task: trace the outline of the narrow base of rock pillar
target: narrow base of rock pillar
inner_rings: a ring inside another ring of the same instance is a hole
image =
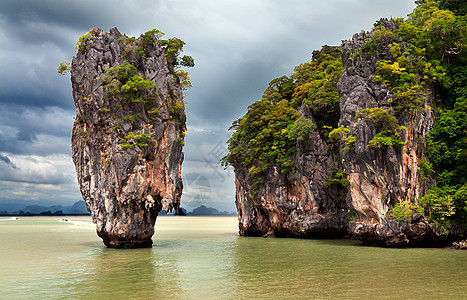
[[[103,240],[104,243],[106,247],[111,248],[127,249],[136,248],[151,248],[153,243],[151,238],[148,240],[127,241],[125,241]]]

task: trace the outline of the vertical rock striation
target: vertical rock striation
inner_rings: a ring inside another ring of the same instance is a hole
[[[236,204],[238,212],[240,235],[249,236],[267,236],[307,238],[316,237],[341,237],[345,235],[348,221],[348,207],[345,199],[346,189],[339,185],[330,184],[328,179],[332,177],[332,170],[337,168],[339,164],[338,159],[330,150],[315,128],[307,142],[297,142],[297,155],[295,161],[295,172],[285,175],[281,174],[277,167],[273,167],[266,175],[263,183],[259,185],[257,193],[253,195],[251,187],[254,175],[250,174],[247,169],[240,166],[235,167],[236,181]],[[316,123],[307,105],[301,105],[300,116],[310,120],[317,129]]]
[[[72,61],[71,74],[74,100],[77,112],[72,133],[72,155],[81,192],[97,228],[97,232],[107,247],[124,248],[151,247],[156,218],[160,210],[168,212],[178,208],[182,191],[181,171],[183,139],[186,128],[182,89],[179,80],[165,54],[167,49],[157,42],[159,37],[155,35],[148,35],[135,39],[122,35],[116,28],[112,28],[109,33],[102,33],[97,29],[80,38],[79,51]]]
[[[279,95],[287,105],[293,105],[304,90],[309,94],[301,104],[300,115],[315,124],[307,142],[297,142],[297,155],[293,158],[294,171],[284,176],[274,164],[263,176],[264,180],[259,180],[248,154],[256,150],[252,147],[269,129],[271,122],[251,136],[245,123],[260,124],[257,118],[250,118],[252,113],[262,114],[251,106],[246,116],[232,124],[237,131],[229,142],[230,154],[224,159],[235,167],[236,183],[236,202],[239,220],[240,235],[300,237],[328,237],[347,234],[368,244],[393,247],[437,245],[446,241],[450,236],[439,234],[423,213],[423,206],[419,201],[435,181],[433,177],[422,173],[419,162],[426,159],[424,139],[434,125],[435,115],[431,107],[433,103],[433,85],[416,66],[416,58],[412,57],[409,48],[397,34],[395,21],[381,20],[373,31],[355,34],[351,40],[343,41],[340,50],[344,70],[335,87],[338,94],[339,116],[336,130],[329,132],[330,124],[317,124],[319,108],[314,102],[330,96],[323,87],[313,90],[321,78],[317,72],[329,73],[328,62],[325,71],[316,69],[320,59],[329,53],[322,52],[307,65],[296,67],[312,79],[304,84],[295,72],[290,80],[295,84],[293,97],[287,100],[285,92]],[[410,83],[395,89],[400,82],[393,79],[407,69],[400,67],[397,59],[403,52],[405,63],[412,73],[404,73]],[[336,174],[345,174],[347,181],[334,180]],[[318,91],[316,95],[310,95],[311,91]],[[309,108],[315,105],[313,114]],[[333,145],[336,138],[341,141]],[[252,191],[256,183],[257,192]],[[331,185],[338,181],[341,185]],[[278,90],[285,90],[284,85]],[[321,111],[326,116],[330,113]]]
[[[388,217],[388,211],[398,203],[415,201],[425,194],[429,187],[430,181],[422,181],[418,172],[418,162],[424,155],[424,145],[422,141],[433,125],[435,117],[431,109],[432,101],[430,92],[415,110],[403,109],[398,116],[398,124],[406,127],[401,136],[402,143],[399,147],[391,146],[378,148],[369,146],[370,141],[377,133],[377,128],[373,121],[358,116],[358,112],[364,109],[381,109],[390,113],[394,112],[394,96],[384,82],[378,82],[374,80],[377,73],[376,61],[381,60],[393,61],[388,45],[394,41],[391,37],[381,38],[377,53],[357,56],[356,54],[367,39],[375,40],[375,29],[371,32],[355,34],[351,41],[344,41],[342,45],[344,72],[337,85],[340,98],[340,117],[339,124],[349,129],[349,134],[355,136],[355,150],[342,154],[342,162],[349,180],[349,204],[356,216],[349,224],[349,231],[355,238],[362,239],[367,243],[391,246],[422,243],[434,238],[433,232],[427,222],[418,216],[406,222],[400,222]],[[390,31],[395,31],[395,24],[390,20],[379,25]]]

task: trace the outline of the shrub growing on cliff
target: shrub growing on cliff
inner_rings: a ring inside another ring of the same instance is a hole
[[[147,46],[154,45],[159,41],[161,37],[165,35],[163,32],[157,29],[152,29],[140,35],[144,46]]]
[[[400,203],[396,203],[393,209],[389,210],[387,214],[389,217],[393,218],[398,221],[406,223],[410,221],[411,220],[414,213],[417,213],[418,215],[422,215],[424,211],[423,207],[415,205],[415,204],[408,201],[403,201]]]
[[[420,159],[418,163],[419,170],[418,168],[417,172],[420,176],[421,179],[424,180],[428,179],[434,171],[433,169],[433,165],[429,162],[423,159]]]
[[[79,38],[75,45],[77,52],[81,51],[85,51],[87,48],[87,43],[92,40],[99,36],[102,32],[102,30],[101,29],[93,28],[90,31],[83,35],[79,37]]]
[[[362,109],[355,114],[355,118],[362,118],[371,122],[375,126],[377,133],[369,142],[368,145],[373,148],[381,148],[385,149],[391,146],[396,148],[401,149],[404,143],[400,138],[400,132],[407,129],[403,126],[399,126],[396,118],[390,114],[383,108],[378,107],[376,108],[366,109]]]
[[[101,79],[103,87],[106,91],[105,93],[106,97],[114,97],[118,94],[133,102],[145,102],[154,100],[156,95],[157,95],[156,86],[151,80],[145,80],[139,75],[135,66],[131,65],[128,61],[124,61],[123,63],[106,71],[106,75]]]
[[[287,127],[287,136],[290,140],[295,141],[306,141],[310,140],[310,136],[312,132],[316,129],[316,127],[312,122],[311,120],[305,117],[301,116],[292,124]]]
[[[340,127],[332,129],[328,134],[329,142],[334,145],[338,147],[340,146],[340,149],[342,149],[342,152],[346,153],[350,151],[354,151],[355,149],[355,140],[356,142],[355,136],[351,135],[348,134],[350,130],[342,125]]]
[[[425,215],[432,225],[433,225],[438,229],[440,234],[448,234],[452,226],[453,221],[453,217],[456,212],[454,200],[454,195],[455,193],[452,188],[448,187],[440,188],[434,188],[430,189],[428,193],[420,199],[420,203],[423,207],[425,211]]]
[[[63,62],[58,66],[57,71],[60,75],[64,75],[70,71],[71,70],[70,65],[71,64],[67,62]]]
[[[161,45],[165,51],[164,55],[168,61],[169,67],[175,74],[177,78],[181,81],[181,83],[184,88],[191,87],[191,83],[189,77],[188,72],[179,69],[180,66],[187,67],[194,67],[195,63],[193,57],[186,55],[180,58],[180,54],[183,50],[185,43],[184,41],[180,39],[175,37],[165,40],[160,38],[165,35],[163,32],[157,29],[152,29],[141,35],[141,44],[145,47],[157,44]],[[140,56],[144,56],[145,53],[136,51],[135,55]]]
[[[122,143],[121,144],[122,148],[128,149],[128,148],[132,149],[136,146],[140,147],[141,148],[147,146],[150,141],[152,141],[152,139],[150,135],[144,133],[140,134],[134,134],[133,132],[129,132],[121,139]]]

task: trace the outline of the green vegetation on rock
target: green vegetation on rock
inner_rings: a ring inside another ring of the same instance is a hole
[[[404,143],[400,138],[400,132],[408,129],[403,126],[399,126],[396,118],[388,113],[385,109],[378,107],[379,108],[362,109],[356,113],[355,118],[362,118],[371,121],[374,125],[378,132],[368,143],[369,146],[375,148],[382,148],[386,149],[390,146],[401,149]]]
[[[60,75],[64,75],[70,71],[71,70],[70,65],[70,63],[66,62],[62,62],[57,69],[57,71]]]
[[[418,173],[423,181],[431,177],[436,178],[436,183],[419,202],[425,210],[425,217],[436,227],[440,229],[439,234],[446,234],[456,226],[465,226],[467,222],[467,202],[463,196],[455,196],[458,190],[463,190],[467,183],[467,41],[467,31],[466,2],[457,0],[436,1],[432,0],[421,0],[413,12],[407,19],[392,19],[396,27],[395,31],[385,28],[382,20],[376,23],[373,37],[367,39],[353,55],[362,59],[377,57],[388,48],[391,59],[381,59],[376,62],[377,72],[373,80],[379,83],[384,82],[392,94],[389,111],[379,108],[360,110],[355,117],[362,117],[373,122],[377,132],[368,145],[376,149],[383,149],[391,146],[401,149],[403,142],[400,137],[404,128],[399,126],[399,118],[404,114],[411,114],[424,109],[435,110],[436,118],[434,126],[425,139],[427,159],[420,159]],[[403,215],[401,204],[397,204],[391,214]],[[430,97],[434,99],[433,107],[426,107],[422,104]]]
[[[400,203],[396,203],[393,209],[392,209],[387,213],[389,217],[393,218],[398,221],[401,222],[407,223],[408,222],[413,218],[414,214],[417,214],[418,216],[423,215],[424,211],[423,207],[418,206],[408,201],[403,201]]]
[[[316,129],[323,131],[328,127],[337,127],[339,112],[339,99],[336,86],[337,81],[343,70],[338,47],[324,46],[321,51],[314,51],[312,61],[297,66],[291,76],[282,76],[271,81],[264,92],[261,100],[257,101],[248,107],[248,112],[241,118],[233,122],[231,129],[234,133],[228,143],[229,154],[221,160],[224,165],[240,166],[247,169],[253,178],[253,191],[257,189],[259,184],[263,182],[264,176],[272,167],[276,167],[284,175],[295,171],[294,161],[297,154],[297,142],[309,141],[311,133]],[[316,117],[316,124],[306,117],[298,115],[302,105],[307,106]]]
[[[420,167],[429,173],[434,171],[437,182],[420,201],[425,210],[425,216],[439,229],[441,234],[446,234],[455,226],[467,226],[467,198],[465,192],[467,187],[467,29],[466,2],[457,0],[443,1],[426,1],[418,1],[419,5],[407,21],[400,23],[398,32],[413,52],[421,54],[415,57],[424,80],[425,84],[432,84],[434,88],[435,106],[438,116],[432,129],[426,138],[427,153],[429,160]]]
[[[376,22],[373,32],[349,57],[350,61],[364,60],[374,62],[376,69],[372,78],[375,84],[388,87],[390,96],[387,104],[357,111],[355,117],[372,125],[375,132],[367,145],[377,153],[381,153],[390,147],[402,154],[407,128],[400,125],[420,112],[434,112],[435,122],[428,136],[414,136],[418,143],[424,143],[424,153],[418,162],[418,176],[425,184],[437,180],[424,197],[396,204],[387,215],[401,222],[408,222],[416,214],[423,216],[442,234],[447,234],[459,226],[467,226],[467,3],[461,0],[418,0],[416,9],[406,18],[395,18]],[[229,153],[221,160],[223,164],[247,170],[253,181],[251,187],[254,191],[264,180],[266,173],[274,167],[283,174],[294,172],[299,143],[309,140],[316,129],[332,149],[339,148],[344,154],[355,150],[356,137],[350,134],[350,129],[338,124],[340,114],[339,101],[336,85],[343,71],[339,47],[324,46],[320,51],[314,51],[312,60],[297,66],[291,76],[283,76],[271,81],[260,100],[249,106],[246,114],[234,122],[231,128],[234,132],[228,142]],[[342,172],[336,170],[329,182],[342,180]],[[306,108],[313,116],[313,121],[300,114],[301,108]]]
[[[78,41],[76,43],[75,47],[77,52],[82,51],[86,51],[88,42],[94,39],[102,34],[102,30],[101,29],[93,28],[90,31],[83,35],[79,37]]]
[[[132,102],[140,102],[145,103],[148,109],[152,108],[151,103],[156,99],[157,91],[157,87],[152,81],[143,79],[138,73],[137,68],[129,63],[128,61],[124,61],[123,63],[106,71],[106,75],[101,79],[103,88],[104,88],[106,97],[118,100],[117,96],[121,96],[124,99],[129,100]]]

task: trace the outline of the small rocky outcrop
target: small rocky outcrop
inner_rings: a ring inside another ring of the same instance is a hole
[[[459,250],[467,250],[467,240],[462,240],[458,242],[453,242],[452,247]]]
[[[159,42],[159,31],[153,31],[134,39],[121,34],[115,27],[106,33],[94,29],[77,41],[78,53],[73,59],[71,69],[73,96],[77,112],[72,133],[72,155],[82,196],[97,228],[97,232],[107,247],[124,248],[151,247],[156,218],[160,210],[170,212],[174,209],[178,210],[182,191],[181,171],[183,139],[186,129],[182,87],[174,69],[174,62],[167,58],[167,45]]]

